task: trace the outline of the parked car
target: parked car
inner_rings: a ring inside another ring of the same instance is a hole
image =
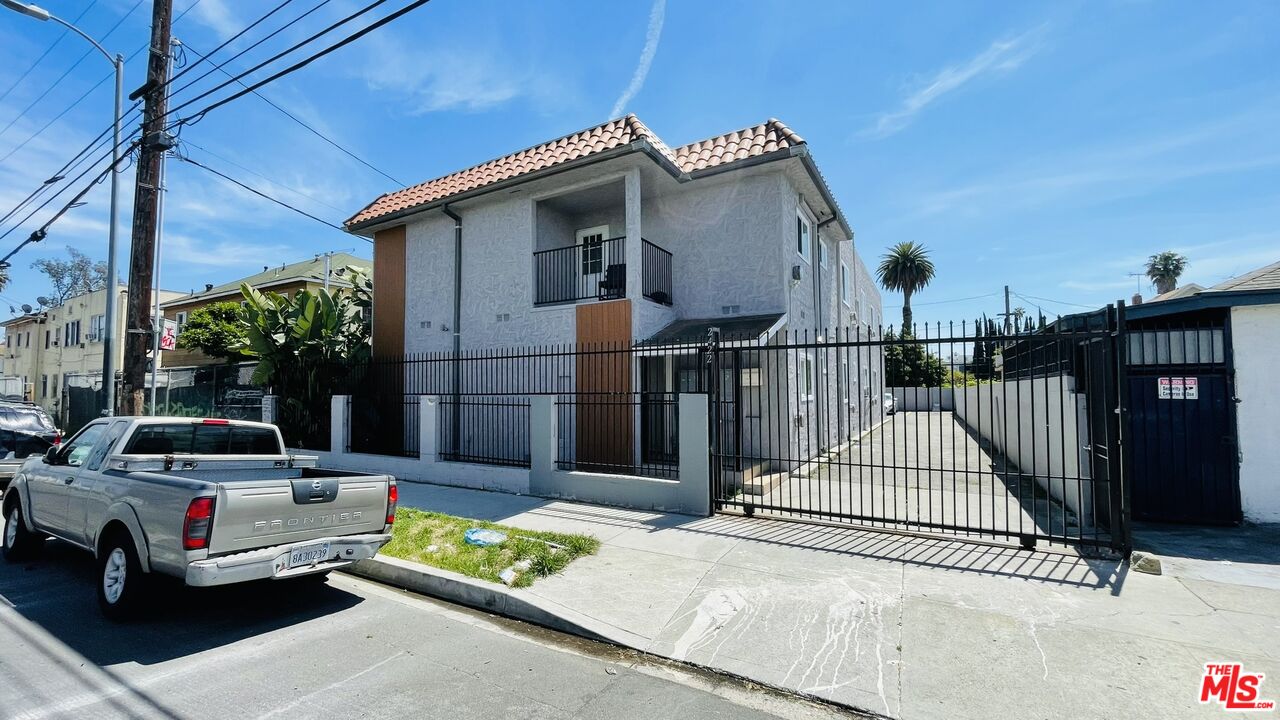
[[[113,620],[130,616],[145,596],[151,575],[170,575],[192,586],[210,586],[260,579],[315,577],[373,555],[389,541],[398,495],[394,477],[317,469],[315,457],[289,456],[276,426],[256,422],[168,417],[117,417],[94,420],[66,442],[24,462],[3,497],[3,555],[14,562],[30,555],[50,535],[95,554],[98,567],[97,595],[102,612]]]
[[[3,493],[20,466],[30,455],[42,456],[48,449],[61,441],[61,433],[47,413],[36,404],[25,402],[0,401],[0,493]]]
[[[897,402],[895,396],[891,393],[883,393],[882,398],[882,407],[883,411],[886,416],[895,414],[897,411]]]

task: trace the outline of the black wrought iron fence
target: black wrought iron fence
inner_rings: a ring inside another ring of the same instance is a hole
[[[444,396],[439,401],[438,443],[440,459],[447,461],[464,462],[523,467],[530,466],[530,402],[527,396]]]
[[[632,393],[604,393],[592,392],[556,395],[557,439],[556,464],[559,469],[588,472],[660,478],[679,478],[679,456],[676,394],[650,392]]]

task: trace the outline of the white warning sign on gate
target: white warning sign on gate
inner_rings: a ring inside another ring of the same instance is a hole
[[[1189,400],[1198,400],[1198,378],[1190,377],[1158,377],[1157,381],[1158,385],[1158,399]]]

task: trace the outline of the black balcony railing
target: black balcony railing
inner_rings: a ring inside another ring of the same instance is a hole
[[[642,238],[642,290],[643,296],[657,303],[668,305],[672,305],[672,253]]]
[[[595,241],[589,240],[574,246],[538,251],[533,254],[535,281],[535,305],[575,302],[588,299],[618,299],[626,296],[625,236]]]
[[[626,279],[625,236],[595,241],[587,241],[577,245],[533,252],[535,290],[534,305],[570,303],[586,300],[606,300],[626,298]],[[652,301],[667,305],[672,304],[672,253],[642,238],[642,295]]]

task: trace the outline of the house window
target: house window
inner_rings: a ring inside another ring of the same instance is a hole
[[[92,315],[90,321],[91,322],[89,341],[103,341],[105,336],[105,314]]]
[[[48,375],[41,375],[41,398],[47,398],[49,389],[48,382]]]
[[[841,299],[846,306],[851,305],[851,282],[849,268],[847,264],[842,261],[840,269],[840,287]]]
[[[603,241],[600,236],[594,235],[583,238],[581,249],[581,263],[583,275],[597,275],[603,273]]]
[[[175,314],[175,318],[177,326],[177,332],[180,334],[187,321],[189,314],[185,311],[180,311]]]
[[[806,217],[797,210],[797,227],[796,248],[799,255],[808,262],[810,251],[810,225]]]
[[[813,400],[813,388],[814,384],[813,375],[813,357],[809,354],[801,355],[800,379],[801,399],[804,403]]]
[[[827,268],[829,265],[827,244],[819,236],[818,241],[820,264],[822,268]]]
[[[45,349],[50,348],[51,342],[51,331],[47,330],[45,332],[44,345]]]

